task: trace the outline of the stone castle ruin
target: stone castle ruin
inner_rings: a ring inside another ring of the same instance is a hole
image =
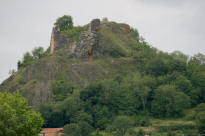
[[[50,54],[52,54],[58,50],[62,50],[61,53],[63,50],[63,55],[64,55],[68,58],[92,58],[94,53],[94,49],[97,47],[98,43],[98,38],[99,34],[98,30],[100,29],[100,19],[93,19],[89,25],[84,27],[85,30],[82,32],[81,33],[78,38],[79,39],[78,41],[74,41],[67,36],[62,34],[58,28],[57,27],[53,28],[50,45]]]

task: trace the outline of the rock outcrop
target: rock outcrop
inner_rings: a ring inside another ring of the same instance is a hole
[[[67,38],[65,35],[61,34],[60,30],[57,27],[53,28],[52,37],[51,35],[50,53],[52,54],[57,51],[61,49],[64,49],[64,55],[68,58],[76,58],[80,59],[87,58],[92,58],[93,56],[95,47],[98,45],[98,40],[100,25],[100,21],[99,19],[95,19],[91,21],[88,28],[83,28],[85,29],[79,36],[78,41],[75,41],[69,40],[69,35]]]
[[[39,105],[52,101],[52,83],[59,80],[59,76],[62,76],[70,82],[72,82],[77,89],[83,88],[90,83],[97,80],[108,79],[113,79],[117,75],[121,75],[123,72],[132,71],[131,73],[136,71],[135,63],[132,62],[133,57],[131,57],[133,51],[137,51],[138,43],[134,34],[130,30],[129,25],[119,23],[111,22],[102,22],[98,19],[93,19],[89,24],[82,27],[76,27],[70,32],[75,34],[75,28],[80,28],[80,33],[78,30],[76,37],[71,36],[67,33],[61,32],[57,27],[53,28],[51,38],[51,42],[48,51],[52,55],[47,55],[39,59],[34,61],[30,64],[26,66],[21,68],[16,72],[12,75],[0,85],[0,91],[12,92],[19,92],[28,99],[28,104],[37,109]]]

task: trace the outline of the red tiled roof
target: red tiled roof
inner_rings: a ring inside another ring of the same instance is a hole
[[[43,128],[41,132],[41,134],[45,134],[45,136],[56,136],[57,132],[61,131],[64,129],[62,128]]]

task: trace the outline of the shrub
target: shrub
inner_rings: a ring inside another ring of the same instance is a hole
[[[80,34],[84,29],[83,27],[77,26],[78,27],[74,27],[71,29],[67,29],[62,31],[62,33],[70,38],[73,38],[74,40],[78,40],[78,38]]]
[[[180,130],[186,130],[193,129],[196,127],[193,125],[175,125],[171,126],[159,126],[159,131],[162,132],[166,132]]]
[[[116,132],[117,136],[124,136],[128,129],[134,126],[134,122],[130,117],[126,116],[118,116],[118,118],[117,116],[111,125],[108,129],[109,130],[112,132]]]
[[[110,53],[111,56],[117,58],[125,56],[125,55],[121,50],[120,48],[116,47],[117,48],[113,48]]]
[[[93,130],[93,129],[88,123],[84,122],[80,122],[78,123],[74,123],[68,124],[64,126],[64,135],[62,136],[89,136]]]
[[[55,26],[58,26],[60,29],[60,31],[69,30],[67,29],[72,29],[73,28],[73,24],[72,17],[68,15],[63,15],[65,16],[59,17],[56,21]]]

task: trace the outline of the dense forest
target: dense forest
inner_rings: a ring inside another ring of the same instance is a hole
[[[196,120],[198,126],[201,133],[205,129],[203,125],[199,123],[200,121],[204,122],[205,108],[205,83],[205,67],[204,62],[205,56],[199,54],[192,57],[188,60],[188,57],[178,51],[171,54],[160,52],[159,53],[144,42],[142,42],[143,48],[135,55],[140,55],[143,60],[139,59],[136,59],[136,66],[140,71],[137,73],[131,73],[128,71],[122,71],[122,75],[118,75],[113,79],[97,81],[88,85],[84,88],[80,90],[76,90],[74,86],[66,80],[63,76],[59,76],[59,79],[53,83],[52,91],[53,91],[55,102],[49,104],[41,105],[39,109],[45,121],[44,127],[62,127],[66,124],[65,129],[72,132],[74,128],[79,134],[82,130],[82,135],[85,135],[85,128],[87,131],[96,130],[106,130],[110,133],[119,133],[119,135],[125,135],[128,129],[124,128],[127,124],[129,128],[136,126],[149,126],[151,118],[170,119],[176,119],[185,117],[188,120]],[[191,114],[187,115],[187,109],[194,109]]]
[[[84,87],[80,87],[67,78],[63,72],[59,72],[56,80],[52,80],[51,89],[53,99],[47,103],[40,105],[36,110],[41,113],[44,120],[43,127],[48,128],[64,127],[64,136],[140,136],[147,134],[155,136],[163,136],[167,135],[172,136],[180,134],[191,135],[201,134],[205,133],[205,55],[199,53],[191,57],[179,51],[168,53],[159,50],[155,48],[148,43],[141,37],[136,29],[130,28],[137,42],[132,48],[127,55],[120,50],[112,50],[111,57],[117,62],[118,60],[129,61],[129,65],[121,63],[118,66],[124,69],[112,74],[111,78],[98,79],[85,85]],[[21,69],[43,58],[49,57],[48,51],[44,51],[42,47],[34,49],[32,53],[26,53],[22,61],[18,61],[18,68]],[[72,17],[68,16],[63,16],[57,20],[55,25],[60,27],[62,33],[71,35],[71,32],[75,36],[81,32],[83,28],[77,27],[73,27],[72,21]],[[110,59],[110,57],[99,58],[97,63],[101,63]],[[170,121],[181,122],[176,124],[172,123],[165,125],[162,123]],[[103,21],[109,23],[106,17]],[[147,131],[146,128],[152,128]]]

